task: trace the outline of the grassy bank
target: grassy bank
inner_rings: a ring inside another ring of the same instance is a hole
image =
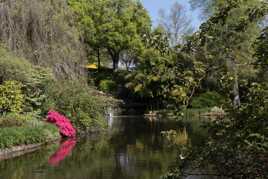
[[[61,137],[60,136],[58,130],[53,126],[48,124],[44,124],[37,127],[32,126],[14,127],[10,127],[2,128],[0,132],[0,149],[10,148],[11,147],[15,146],[32,144],[43,143],[49,142],[57,139]]]
[[[45,122],[41,121],[37,114],[31,113],[25,114],[21,114],[9,113],[11,114],[2,115],[0,118],[0,128],[1,126],[0,135],[0,149],[4,149],[12,147],[21,145],[25,145],[41,143],[45,143],[54,140],[59,139],[60,137],[58,130],[55,126],[52,125]]]

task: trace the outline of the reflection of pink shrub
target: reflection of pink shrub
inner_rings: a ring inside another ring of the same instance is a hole
[[[75,146],[76,144],[76,139],[72,138],[73,139],[69,139],[60,144],[60,146],[56,152],[50,157],[48,163],[52,166],[57,166],[60,162],[61,161],[65,159],[65,157],[69,155]]]
[[[49,122],[55,124],[59,129],[60,134],[65,137],[75,137],[76,133],[76,131],[74,127],[72,125],[69,119],[57,112],[52,110],[51,109],[48,113],[47,118],[47,122]]]

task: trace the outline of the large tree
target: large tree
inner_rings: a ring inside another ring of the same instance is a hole
[[[203,67],[202,63],[195,61],[194,57],[170,48],[168,38],[163,28],[157,27],[146,40],[146,48],[141,55],[141,59],[138,64],[136,70],[127,76],[128,82],[126,86],[134,92],[151,103],[153,107],[164,107],[157,105],[166,103],[167,104],[178,109],[178,106],[188,106],[190,100],[204,75]]]
[[[110,56],[112,60],[113,64],[113,70],[117,69],[120,58],[121,52],[132,51],[140,51],[143,47],[143,35],[150,33],[151,23],[150,18],[147,12],[143,7],[141,3],[137,1],[127,0],[70,0],[69,2],[78,16],[84,39],[87,44],[95,51],[99,53],[100,49],[105,49]]]
[[[239,88],[241,79],[250,77],[254,75],[254,69],[251,64],[253,59],[251,58],[254,53],[254,50],[252,45],[261,30],[258,22],[262,21],[263,15],[259,9],[262,5],[261,0],[253,0],[249,1],[245,0],[241,1],[237,0],[219,1],[219,6],[213,15],[204,23],[200,26],[200,31],[195,34],[189,42],[186,48],[196,55],[197,58],[206,64],[207,68],[207,75],[209,76],[213,75],[217,80],[224,83],[221,83],[226,90],[225,92],[231,96],[236,107],[240,105],[240,92]],[[255,12],[257,8],[258,12]]]
[[[267,27],[265,28],[264,28],[260,36],[257,40],[255,44],[256,50],[256,52],[254,56],[257,58],[255,65],[259,71],[259,81],[264,81],[268,82],[267,78],[268,76],[268,27]]]

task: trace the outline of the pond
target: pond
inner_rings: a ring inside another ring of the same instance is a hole
[[[0,179],[83,179],[85,178],[96,179],[155,179],[166,173],[169,167],[174,164],[177,155],[176,148],[166,145],[164,139],[161,135],[162,130],[176,129],[178,126],[177,122],[162,120],[151,121],[138,116],[124,116],[126,117],[116,118],[109,122],[109,129],[108,134],[101,136],[93,136],[72,140],[72,139],[63,141],[59,144],[54,144],[44,147],[37,151],[15,158],[3,161],[0,161]]]

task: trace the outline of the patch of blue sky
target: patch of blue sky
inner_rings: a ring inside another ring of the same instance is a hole
[[[155,27],[158,23],[158,18],[160,8],[161,9],[163,9],[168,12],[172,6],[176,1],[183,5],[186,8],[187,12],[187,16],[191,19],[192,19],[192,24],[196,31],[202,22],[201,18],[200,17],[200,11],[196,10],[192,10],[188,1],[189,0],[141,0],[141,1],[146,9],[147,9],[152,19],[153,24]]]

